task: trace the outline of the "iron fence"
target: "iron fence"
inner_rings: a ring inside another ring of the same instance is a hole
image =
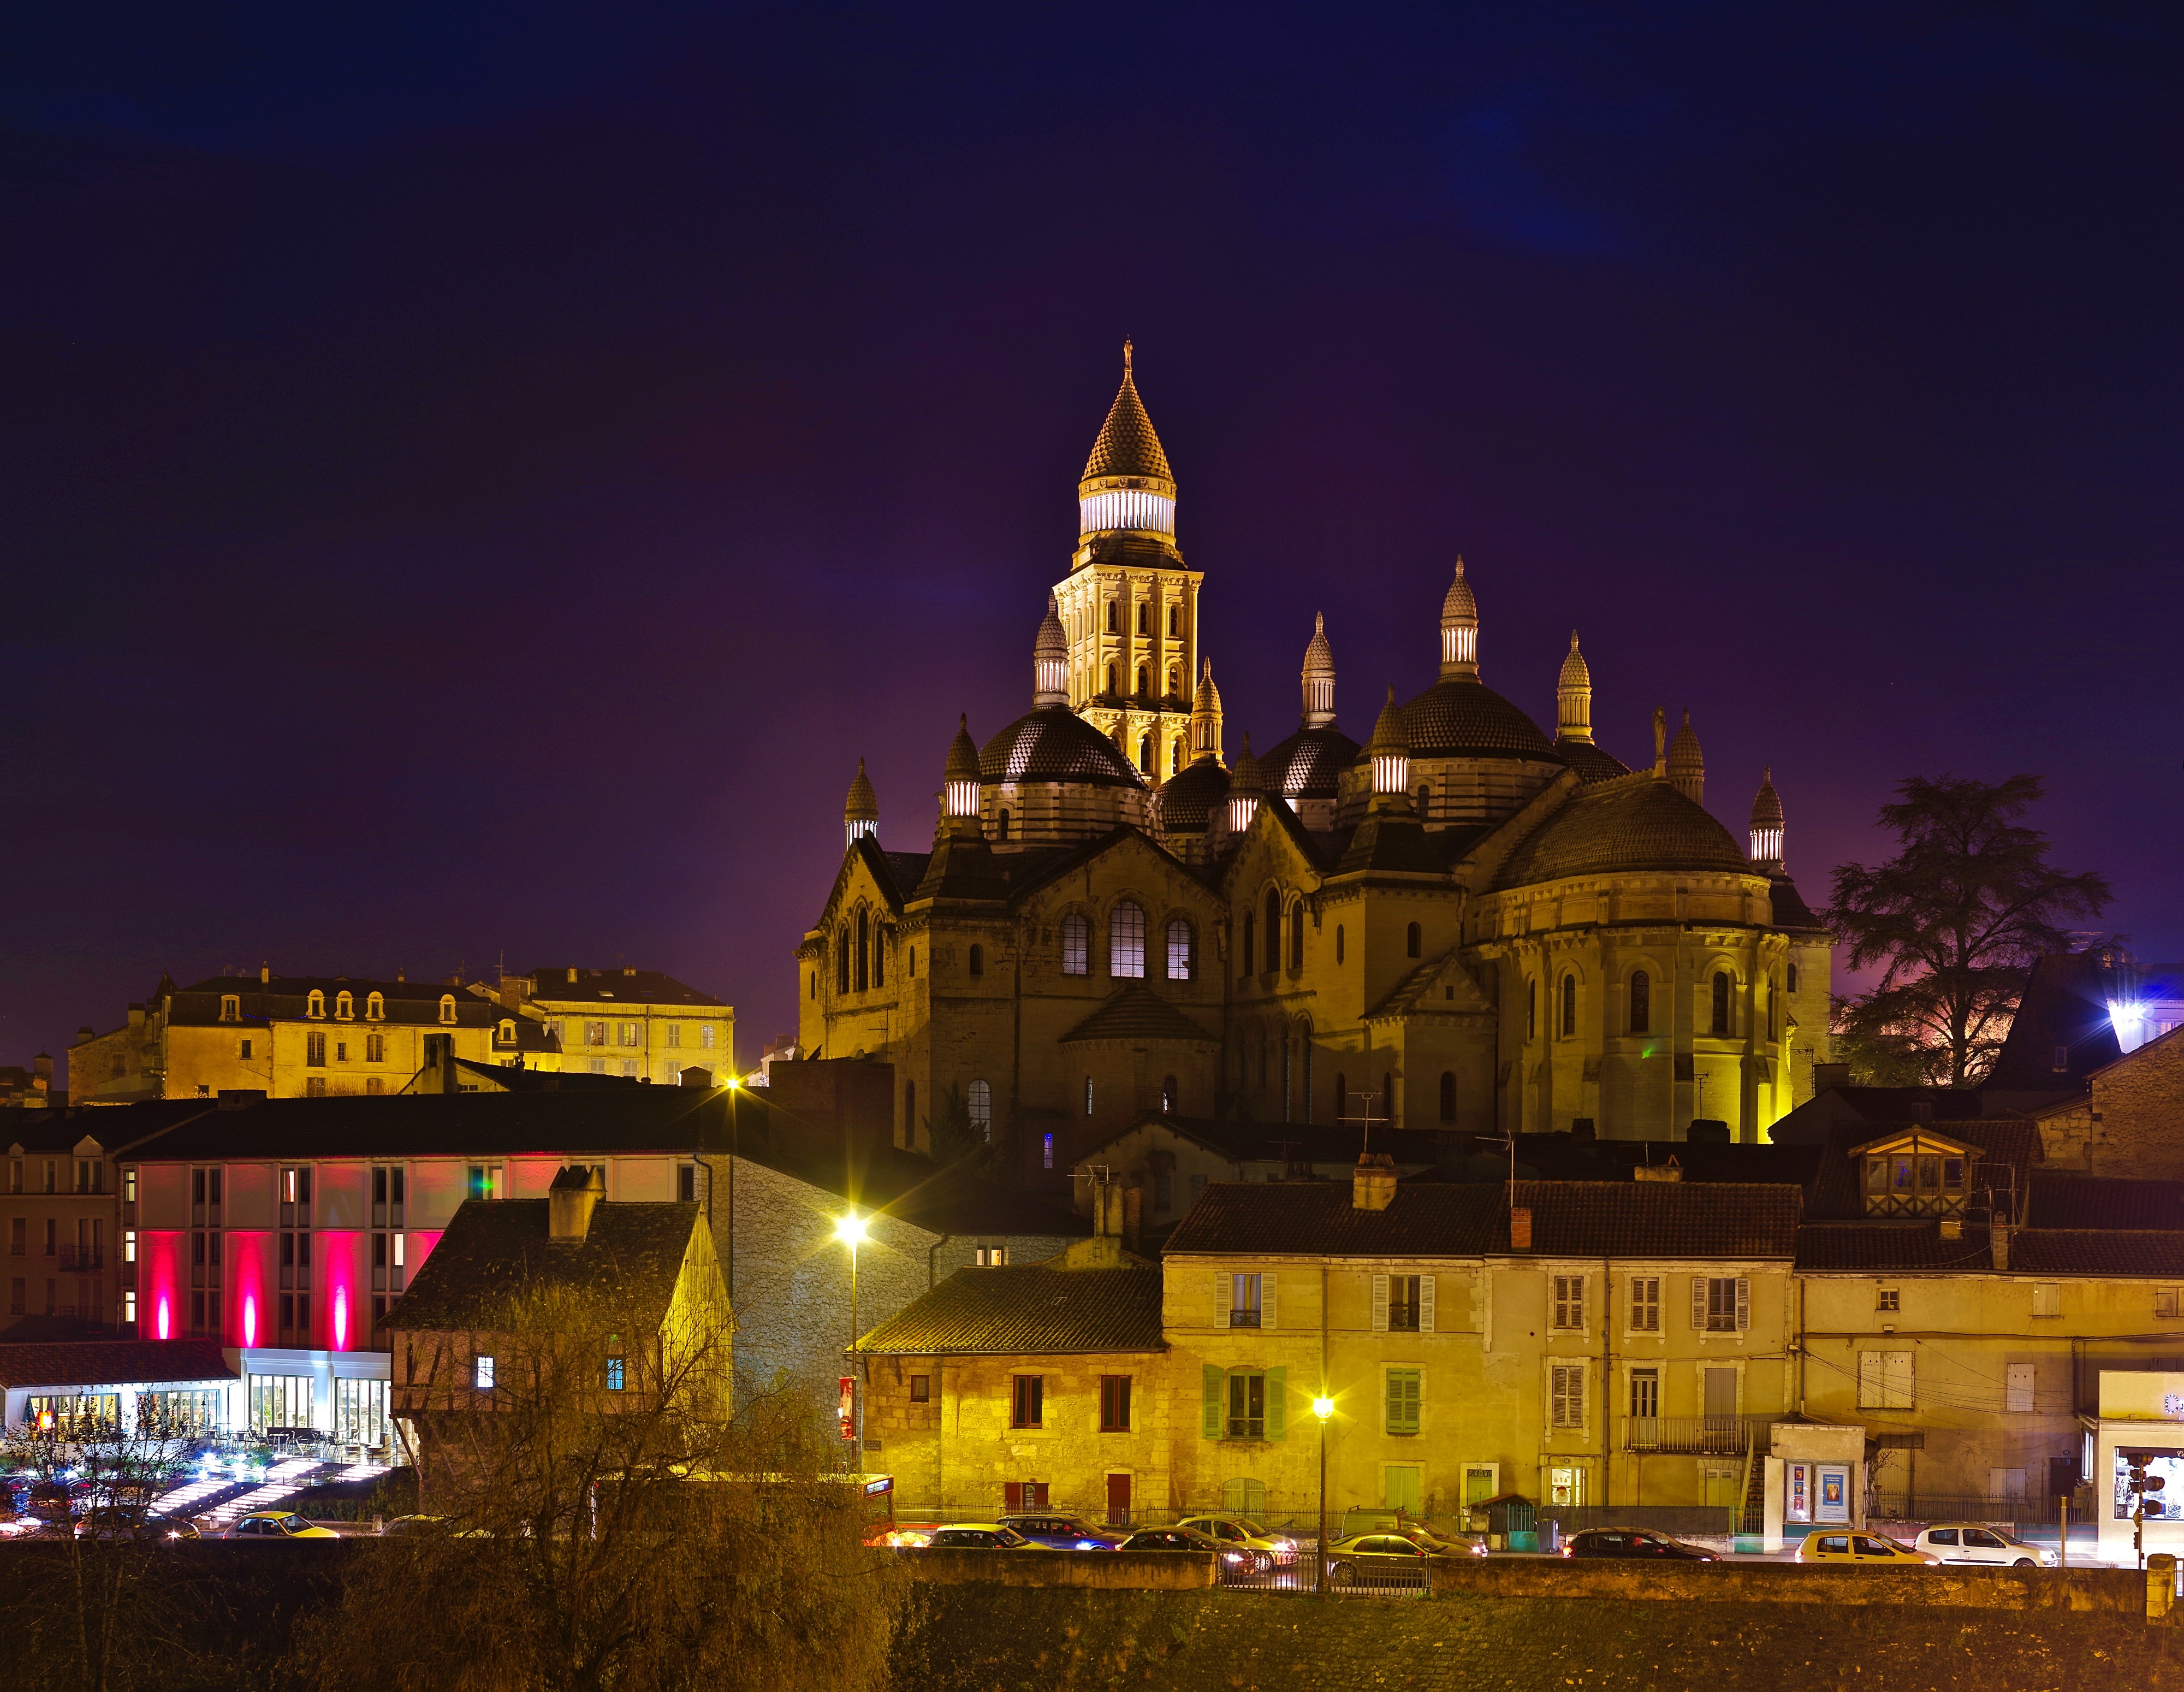
[[[1335,1598],[1423,1598],[1430,1594],[1430,1568],[1425,1559],[1418,1559],[1413,1567],[1394,1560],[1384,1566],[1370,1566],[1361,1560],[1346,1560],[1339,1556],[1330,1557],[1326,1594]],[[1220,1587],[1228,1589],[1312,1594],[1317,1591],[1314,1558],[1306,1551],[1293,1566],[1276,1565],[1262,1571],[1247,1566],[1222,1566],[1217,1578]]]
[[[1623,1418],[1623,1449],[1632,1452],[1732,1456],[1745,1454],[1757,1440],[1763,1442],[1770,1418],[1724,1415],[1690,1416],[1633,1416]]]
[[[2055,1526],[2060,1519],[2055,1499],[2025,1496],[2000,1497],[1875,1493],[1868,1498],[1866,1514],[1869,1522],[1928,1523],[1956,1521],[2000,1526],[2037,1525]],[[2088,1519],[2081,1507],[2074,1499],[2071,1514],[2074,1523]]]

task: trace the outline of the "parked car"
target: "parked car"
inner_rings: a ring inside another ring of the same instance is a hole
[[[1010,1526],[996,1523],[957,1523],[939,1527],[933,1532],[929,1543],[934,1549],[1033,1549],[1031,1541]]]
[[[292,1511],[268,1511],[253,1512],[236,1518],[222,1537],[230,1539],[248,1539],[259,1542],[305,1538],[332,1539],[337,1537],[331,1530],[320,1527]]]
[[[1132,1534],[1118,1549],[1126,1551],[1184,1551],[1217,1554],[1223,1567],[1232,1570],[1249,1569],[1256,1565],[1255,1555],[1239,1545],[1227,1544],[1195,1528],[1181,1526],[1142,1529]]]
[[[1914,1542],[1915,1548],[1935,1556],[1942,1562],[2052,1567],[2059,1562],[2056,1550],[2036,1546],[2013,1538],[1997,1527],[1972,1523],[1934,1524],[1923,1530]]]
[[[1862,1566],[1937,1566],[1942,1559],[1932,1554],[1915,1550],[1886,1536],[1868,1532],[1817,1532],[1808,1535],[1799,1545],[1795,1560],[1802,1563],[1852,1563]]]
[[[1570,1537],[1558,1554],[1564,1558],[1629,1558],[1694,1561],[1719,1561],[1717,1553],[1657,1531],[1625,1528],[1581,1530]]]
[[[1410,1540],[1431,1555],[1457,1556],[1489,1555],[1484,1533],[1461,1533],[1452,1536],[1443,1536],[1420,1524],[1409,1524],[1388,1530]]]
[[[1327,1548],[1326,1578],[1330,1585],[1346,1585],[1362,1578],[1404,1573],[1422,1575],[1433,1553],[1412,1540],[1392,1531],[1357,1534],[1339,1541]]]
[[[447,1518],[438,1515],[409,1514],[393,1517],[382,1523],[377,1531],[381,1536],[403,1536],[446,1532]]]
[[[197,1540],[203,1537],[195,1525],[186,1518],[153,1515],[142,1505],[127,1505],[96,1506],[84,1513],[74,1529],[78,1537],[105,1541],[135,1540]]]
[[[1298,1561],[1299,1549],[1294,1538],[1271,1531],[1250,1518],[1226,1516],[1203,1516],[1184,1519],[1178,1526],[1203,1533],[1226,1544],[1239,1546],[1252,1553],[1255,1569],[1262,1574],[1277,1566],[1293,1566]]]
[[[1128,1535],[1093,1526],[1073,1516],[1048,1512],[1025,1512],[1006,1515],[999,1518],[1000,1524],[1011,1527],[1036,1544],[1052,1549],[1072,1550],[1114,1550]]]

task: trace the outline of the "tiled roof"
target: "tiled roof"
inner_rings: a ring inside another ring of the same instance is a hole
[[[1815,931],[1824,930],[1825,924],[1807,904],[1791,877],[1785,874],[1773,876],[1770,880],[1773,925],[1778,928]]]
[[[1518,1181],[1515,1203],[1532,1209],[1533,1256],[1791,1258],[1794,1254],[1802,1199],[1799,1188],[1784,1185],[1620,1181]],[[1497,1206],[1494,1213],[1494,1253],[1509,1251],[1507,1214]]]
[[[1225,797],[1230,784],[1229,773],[1208,752],[1161,785],[1157,790],[1161,825],[1164,832],[1175,835],[1203,833],[1210,825],[1215,808]]]
[[[1132,1264],[1119,1268],[1067,1270],[1041,1265],[964,1268],[857,1342],[861,1352],[900,1354],[1060,1354],[1162,1350],[1162,1271],[1154,1265]]]
[[[1334,873],[1341,875],[1357,874],[1442,874],[1447,867],[1438,845],[1413,815],[1387,813],[1368,808],[1346,843]]]
[[[1037,708],[993,735],[978,754],[981,783],[1053,782],[1103,786],[1144,788],[1145,780],[1109,739],[1067,706]]]
[[[2023,1229],[2012,1238],[2009,1268],[2013,1273],[2184,1278],[2184,1233],[2170,1231],[2036,1229]]]
[[[92,1341],[14,1343],[0,1343],[0,1384],[9,1388],[118,1385],[235,1379],[237,1372],[217,1342],[197,1340],[98,1340]]]
[[[1127,366],[1123,380],[1088,458],[1082,480],[1089,481],[1112,477],[1149,477],[1173,483],[1173,475],[1164,451],[1134,386],[1134,376]]]
[[[1473,678],[1445,679],[1401,707],[1401,725],[1412,758],[1503,757],[1532,758],[1549,765],[1559,760],[1551,741],[1522,709]]]
[[[1062,1043],[1096,1040],[1151,1040],[1217,1045],[1219,1039],[1168,1001],[1139,982],[1117,988],[1096,1010],[1061,1037]]]
[[[1589,785],[1630,773],[1628,765],[1591,742],[1558,740],[1554,745],[1554,751],[1567,765],[1578,772],[1581,781]]]
[[[1574,876],[1632,872],[1688,870],[1750,873],[1744,850],[1720,822],[1670,785],[1646,772],[1582,787],[1515,847],[1502,866],[1496,885],[1506,888]]]
[[[1908,1272],[1985,1271],[1992,1267],[1985,1229],[1967,1229],[1958,1240],[1942,1240],[1936,1222],[1924,1220],[1903,1222],[1810,1222],[1799,1230],[1796,1267],[1801,1272]]]
[[[556,1245],[549,1240],[549,1199],[465,1201],[404,1294],[388,1311],[387,1325],[405,1331],[456,1331],[499,1328],[509,1302],[534,1289],[568,1289],[597,1298],[644,1332],[657,1326],[668,1309],[702,1207],[694,1203],[598,1202],[582,1242]]]
[[[613,1002],[667,1004],[726,1009],[725,1002],[657,971],[625,969],[576,969],[576,981],[570,981],[571,969],[566,966],[531,971],[532,997],[548,1002],[606,1005]]]
[[[2007,1037],[1985,1082],[1989,1088],[2020,1091],[2081,1086],[2087,1075],[2123,1057],[2109,1008],[2110,997],[2123,996],[2120,975],[2097,950],[2042,956],[2033,966]],[[2064,1069],[2057,1072],[2053,1058],[2059,1049],[2064,1055]]]
[[[1148,1125],[1161,1125],[1237,1162],[1354,1163],[1362,1148],[1362,1128],[1354,1125],[1306,1123],[1261,1124],[1238,1120],[1184,1117],[1149,1111],[1124,1128],[1077,1153],[1077,1163],[1097,1162],[1099,1153],[1118,1139]],[[1391,1152],[1399,1165],[1427,1166],[1435,1163],[1441,1136],[1433,1130],[1390,1130],[1376,1126],[1371,1140],[1373,1150]]]
[[[1293,802],[1301,798],[1335,798],[1341,776],[1357,762],[1361,750],[1357,743],[1331,725],[1321,728],[1303,728],[1272,748],[1261,757],[1262,779],[1268,790]]]
[[[1922,1131],[1980,1149],[1970,1175],[1974,1191],[2014,1192],[2021,1202],[2041,1149],[2036,1126],[2020,1119],[1969,1119],[1896,1123],[1873,1120],[1838,1122],[1832,1127],[1806,1197],[1808,1220],[1858,1220],[1864,1215],[1863,1198],[1852,1148],[1901,1132]]]
[[[2166,1231],[2184,1230],[2184,1181],[2100,1178],[2036,1170],[2031,1176],[2031,1201],[2025,1219],[2029,1226],[2041,1229],[2131,1229]]]
[[[1355,1209],[1351,1182],[1210,1183],[1167,1240],[1164,1254],[1316,1255],[1383,1257],[1476,1256],[1483,1253],[1505,1195],[1502,1186],[1399,1183],[1390,1205],[1380,1210]]]
[[[268,984],[250,976],[211,978],[169,993],[166,1014],[170,1025],[198,1026],[219,1025],[223,998],[236,997],[242,1025],[261,1025],[271,1020],[313,1020],[329,1026],[442,1025],[441,1001],[451,996],[454,1002],[457,1026],[476,1027],[495,1023],[504,1014],[497,1002],[482,999],[465,985],[381,981],[361,978],[276,978]],[[347,1020],[333,1016],[340,993],[351,994],[355,1014]],[[383,995],[385,1017],[367,1020],[365,1014],[373,992]],[[315,990],[323,994],[327,1014],[309,1019],[309,995]]]

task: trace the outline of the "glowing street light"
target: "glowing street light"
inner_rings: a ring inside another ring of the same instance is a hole
[[[1319,1487],[1318,1531],[1315,1544],[1315,1593],[1325,1596],[1327,1528],[1326,1485],[1326,1428],[1334,1410],[1334,1399],[1323,1389],[1312,1399],[1311,1408],[1319,1428]]]
[[[852,1403],[851,1427],[849,1431],[856,1470],[861,1470],[862,1457],[861,1421],[864,1395],[861,1389],[861,1369],[855,1369],[857,1329],[857,1279],[858,1247],[868,1238],[866,1219],[852,1211],[837,1219],[833,1231],[836,1239],[848,1247],[850,1253],[850,1325],[849,1354],[854,1370],[851,1386]]]

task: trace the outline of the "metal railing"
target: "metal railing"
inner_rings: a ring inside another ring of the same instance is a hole
[[[2054,1499],[2021,1496],[1997,1497],[1919,1494],[1915,1494],[1874,1493],[1867,1500],[1866,1516],[1869,1522],[1928,1523],[1955,1521],[1999,1526],[2054,1525],[2059,1522],[2059,1508]],[[2073,1505],[2074,1526],[2088,1519]]]
[[[1773,1417],[1709,1415],[1696,1416],[1635,1416],[1624,1418],[1620,1444],[1624,1450],[1653,1453],[1742,1456],[1763,1438]]]
[[[60,1269],[64,1271],[94,1271],[103,1268],[103,1249],[85,1249],[63,1247],[58,1254]]]
[[[1736,1510],[1723,1505],[1597,1505],[1568,1506],[1542,1505],[1536,1516],[1540,1524],[1554,1523],[1561,1539],[1579,1532],[1597,1528],[1631,1528],[1653,1531],[1676,1536],[1728,1536],[1736,1531]]]

